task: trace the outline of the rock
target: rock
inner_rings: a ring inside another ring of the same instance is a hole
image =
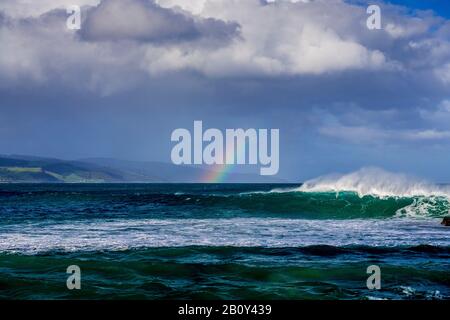
[[[445,226],[450,226],[450,217],[444,217],[442,222],[440,223]]]

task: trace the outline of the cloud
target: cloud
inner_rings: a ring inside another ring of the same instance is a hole
[[[450,130],[449,126],[450,116],[450,103],[447,99],[439,103],[435,108],[430,107],[417,109],[413,108],[402,110],[402,108],[382,110],[367,110],[354,105],[347,105],[345,109],[341,108],[337,108],[325,110],[317,110],[316,113],[321,115],[320,120],[317,126],[317,132],[323,136],[353,144],[392,144],[421,142],[446,143],[450,143]]]
[[[450,131],[440,131],[432,129],[421,131],[403,132],[402,135],[405,139],[418,140],[433,140],[450,139]]]
[[[430,14],[413,16],[395,6],[383,5],[384,30],[369,31],[366,27],[367,14],[364,7],[340,1],[286,1],[266,2],[258,0],[198,0],[190,2],[175,0],[84,0],[81,31],[75,32],[65,29],[66,14],[59,1],[46,0],[25,10],[23,1],[13,2],[7,1],[0,6],[9,19],[0,19],[0,33],[2,37],[2,56],[0,60],[0,86],[59,83],[75,89],[87,89],[109,94],[169,75],[195,73],[207,79],[219,79],[223,78],[273,80],[295,77],[294,82],[311,76],[327,78],[331,75],[359,72],[369,77],[384,73],[411,79],[427,79],[424,87],[437,81],[444,91],[449,81],[448,65],[450,41],[448,41],[449,23]]]
[[[450,63],[449,63],[440,67],[435,70],[436,74],[446,85],[450,85]]]
[[[283,169],[298,174],[300,168],[309,175],[338,166],[349,169],[354,165],[366,165],[373,161],[382,166],[429,168],[440,180],[442,171],[448,174],[450,118],[450,21],[428,12],[418,12],[381,2],[382,30],[367,30],[365,1],[316,0],[312,1],[214,0],[95,0],[76,0],[82,6],[82,31],[67,30],[65,6],[73,4],[73,0],[2,0],[0,4],[0,33],[1,43],[0,66],[0,130],[3,136],[0,146],[1,152],[38,154],[59,157],[109,156],[166,161],[171,149],[167,139],[174,128],[191,126],[193,120],[202,119],[209,127],[226,128],[242,127],[281,128]]]
[[[419,111],[420,117],[427,123],[435,127],[443,129],[444,128],[448,128],[450,124],[450,100],[443,100],[434,108],[420,108]]]
[[[206,37],[218,41],[226,41],[238,35],[239,28],[238,24],[230,22],[229,23],[212,18],[205,18],[195,17],[185,11],[163,8],[150,1],[144,0],[103,0],[99,5],[87,11],[87,17],[83,22],[83,27],[81,32],[82,38],[91,41],[104,41],[133,40],[147,42],[164,42],[168,41],[179,42],[190,41]]]
[[[331,126],[323,126],[318,129],[319,133],[326,136],[347,141],[354,143],[361,143],[372,142],[377,143],[388,138],[389,138],[390,134],[386,131],[373,128],[369,128],[362,126],[352,126],[336,125]]]
[[[2,0],[0,3],[0,11],[7,12],[8,16],[18,19],[22,18],[37,17],[41,15],[49,12],[56,9],[65,10],[67,6],[73,5],[86,6],[96,6],[102,1],[100,0],[41,0],[37,1],[23,0]]]
[[[233,20],[241,25],[241,38],[233,42],[228,46],[214,52],[207,52],[208,60],[203,59],[204,52],[193,51],[186,54],[187,64],[209,75],[216,76],[224,75],[277,76],[312,74],[321,74],[349,70],[376,69],[390,67],[381,51],[367,48],[351,35],[350,28],[363,28],[361,21],[365,23],[365,14],[363,9],[350,6],[343,3],[333,3],[329,5],[324,2],[298,3],[284,2],[266,3],[254,0],[245,1],[207,1],[202,4],[202,10],[197,14],[207,17],[215,17],[222,20]],[[160,1],[166,5],[174,5],[189,9],[181,1]],[[341,21],[343,15],[352,18],[350,23]]]
[[[390,142],[409,141],[435,141],[446,140],[450,141],[450,130],[444,131],[439,131],[434,129],[422,130],[392,130],[380,128],[373,128],[361,126],[352,126],[337,125],[328,127],[324,126],[319,128],[319,133],[326,136],[343,140],[354,143],[375,143],[373,144]]]

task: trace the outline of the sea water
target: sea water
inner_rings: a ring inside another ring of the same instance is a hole
[[[336,192],[327,180],[294,185],[248,184],[22,184],[0,185],[0,298],[15,299],[107,299],[116,298],[129,299],[425,299],[450,299],[450,294],[450,230],[439,223],[450,207],[445,193],[417,195],[404,193],[380,195],[349,190]],[[70,265],[78,265],[82,272],[82,290],[68,290],[65,285],[67,277],[66,268]],[[381,270],[381,290],[368,290],[366,268],[377,264]]]

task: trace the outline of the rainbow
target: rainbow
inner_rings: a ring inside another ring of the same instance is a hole
[[[204,183],[221,183],[225,182],[227,175],[230,173],[234,166],[234,164],[217,164],[210,170],[208,170],[208,173],[202,177],[201,181]],[[226,153],[224,156],[228,153],[233,151],[234,146],[233,143],[227,143],[226,148]],[[245,145],[241,145],[241,149],[240,147],[237,151],[236,149],[236,154],[244,153],[245,155]]]
[[[223,165],[215,165],[213,169],[207,172],[207,174],[202,177],[201,181],[204,183],[220,183],[224,182],[227,176],[230,172],[233,167],[233,165],[225,164],[221,164]]]

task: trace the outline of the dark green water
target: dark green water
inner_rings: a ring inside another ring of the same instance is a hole
[[[450,299],[449,259],[450,255],[449,228],[440,225],[440,218],[448,213],[448,201],[441,197],[359,197],[353,193],[312,193],[293,191],[269,192],[276,188],[287,189],[295,186],[253,185],[117,185],[1,185],[0,193],[0,298],[5,299],[372,299]],[[81,267],[81,290],[68,290],[66,269],[70,264]],[[369,290],[366,285],[368,265],[378,265],[381,269],[381,290]]]

